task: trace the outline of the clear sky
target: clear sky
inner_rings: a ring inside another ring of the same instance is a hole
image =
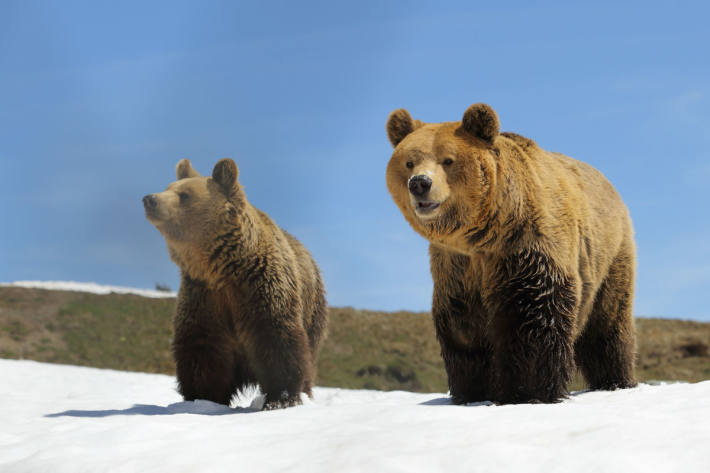
[[[152,288],[157,282],[178,289],[180,273],[169,259],[162,236],[145,220],[141,196],[163,190],[174,178],[174,166],[184,156],[206,175],[220,157],[233,157],[240,167],[240,179],[251,202],[306,244],[322,268],[331,305],[386,310],[428,310],[432,289],[426,242],[409,228],[385,189],[385,167],[392,151],[383,126],[390,110],[405,106],[414,117],[431,122],[459,120],[468,104],[486,101],[498,111],[503,129],[532,137],[543,147],[589,162],[608,177],[628,204],[636,229],[639,258],[635,314],[710,320],[707,296],[710,289],[710,151],[710,5],[706,2],[390,2],[46,1],[0,1],[0,281],[61,279]]]

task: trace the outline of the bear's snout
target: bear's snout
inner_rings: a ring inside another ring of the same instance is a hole
[[[409,179],[408,186],[410,193],[416,197],[421,197],[429,191],[432,185],[432,181],[430,177],[422,174],[413,176]]]
[[[154,194],[150,194],[145,196],[144,196],[142,200],[145,208],[147,211],[152,210],[154,210],[157,206],[157,199],[155,195]]]

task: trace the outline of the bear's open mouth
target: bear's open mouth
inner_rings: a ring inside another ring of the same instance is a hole
[[[428,201],[418,201],[416,204],[416,209],[415,209],[417,213],[428,213],[434,210],[440,206],[440,202]]]

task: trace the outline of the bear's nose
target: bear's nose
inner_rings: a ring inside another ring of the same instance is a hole
[[[145,208],[151,210],[149,209],[154,209],[157,205],[157,200],[154,194],[151,194],[144,196],[142,200]]]
[[[410,178],[408,184],[409,189],[410,193],[415,196],[420,197],[427,193],[430,189],[432,185],[432,180],[426,175],[417,175]]]

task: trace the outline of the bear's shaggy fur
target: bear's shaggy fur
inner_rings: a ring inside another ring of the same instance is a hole
[[[427,124],[412,119],[405,109],[394,110],[387,121],[387,132],[394,149],[386,171],[387,189],[410,225],[430,242],[430,257],[434,288],[432,313],[454,403],[461,403],[491,399],[499,403],[555,402],[567,395],[567,385],[576,363],[592,389],[614,389],[634,386],[635,335],[632,308],[635,265],[635,249],[632,226],[627,209],[610,183],[593,167],[557,153],[542,150],[531,140],[512,133],[500,133],[498,116],[487,104],[474,104],[465,111],[461,122]]]
[[[180,392],[186,400],[205,399],[228,405],[234,394],[251,384],[258,384],[265,395],[265,410],[300,404],[300,392],[311,393],[319,344],[325,333],[327,312],[324,289],[318,268],[307,250],[292,236],[278,227],[268,216],[251,205],[237,181],[238,168],[231,159],[223,159],[216,164],[211,178],[199,176],[188,160],[179,161],[176,171],[178,180],[161,193],[144,196],[147,217],[165,237],[171,258],[180,268],[182,277],[175,316],[173,348]]]

